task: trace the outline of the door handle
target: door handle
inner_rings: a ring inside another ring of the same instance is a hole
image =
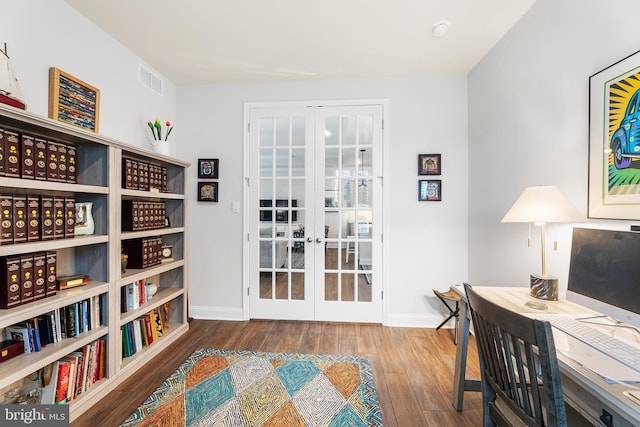
[[[312,243],[313,241],[312,237],[307,237],[307,239],[306,239],[308,243]]]
[[[316,239],[316,243],[322,243],[322,239],[319,237],[317,238]]]

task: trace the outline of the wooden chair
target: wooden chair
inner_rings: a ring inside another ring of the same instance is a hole
[[[483,426],[567,426],[567,418],[556,352],[550,322],[532,319],[506,309],[481,297],[466,282],[464,285],[477,343],[482,377],[483,409]]]

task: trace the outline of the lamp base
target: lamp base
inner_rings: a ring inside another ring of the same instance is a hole
[[[543,276],[536,274],[530,274],[530,294],[534,297],[540,299],[554,301],[558,301],[558,281],[557,277],[551,276]]]

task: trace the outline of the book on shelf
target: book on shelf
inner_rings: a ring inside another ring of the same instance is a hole
[[[0,197],[0,245],[8,245],[13,244],[13,233],[14,229],[13,222],[13,196],[9,194],[2,194]]]
[[[33,272],[34,294],[34,300],[38,300],[44,298],[46,295],[46,254],[43,252],[38,252],[33,254]]]
[[[57,294],[57,255],[55,251],[46,251],[46,296],[48,297]]]
[[[20,166],[20,174],[21,178],[26,179],[35,179],[35,138],[33,135],[22,133],[20,143],[20,155],[21,159]]]
[[[53,231],[54,239],[62,239],[65,237],[66,225],[65,197],[55,196],[53,198],[53,204],[54,214],[53,212],[54,222]]]
[[[63,403],[67,403],[67,397],[69,389],[70,374],[71,366],[71,360],[59,359],[58,372],[56,385],[55,404]]]
[[[77,150],[75,144],[71,143],[67,143],[67,183],[77,183],[76,163],[77,155]]]
[[[67,182],[67,169],[68,165],[67,160],[67,146],[65,143],[57,142],[58,156],[58,181],[63,182]]]
[[[20,145],[19,132],[14,130],[5,129],[5,137],[4,152],[6,161],[5,166],[5,176],[9,177],[20,178]]]
[[[24,344],[24,353],[28,353],[35,352],[34,344],[30,329],[28,328],[26,324],[19,324],[15,325],[12,325],[5,328],[5,334],[6,338],[11,340],[18,341],[22,341]]]
[[[6,309],[15,307],[21,304],[21,286],[20,263],[20,255],[11,255],[13,256],[0,257],[0,308]]]
[[[33,278],[34,274],[33,263],[33,254],[24,254],[20,256],[20,267],[21,289],[21,304],[30,302],[34,300],[34,283]]]
[[[27,217],[27,241],[29,242],[40,241],[40,222],[41,218],[40,211],[40,197],[36,195],[26,195]]]
[[[44,196],[40,196],[40,240],[44,241],[51,240],[55,239],[54,230],[54,223],[55,219],[54,206],[54,201],[52,196],[46,196],[42,195]]]
[[[46,151],[47,147],[47,143],[45,138],[35,136],[35,144],[34,159],[35,163],[34,168],[34,176],[36,180],[47,180],[47,153]]]
[[[47,180],[52,181],[58,181],[58,145],[55,141],[47,140]]]
[[[13,197],[13,223],[14,227],[13,232],[13,243],[15,244],[27,242],[28,233],[27,212],[27,195],[16,195],[11,196]]]
[[[5,147],[5,132],[4,128],[0,127],[0,176],[4,176],[6,159],[4,145]]]

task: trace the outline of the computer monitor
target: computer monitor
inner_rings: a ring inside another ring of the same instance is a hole
[[[573,232],[568,283],[567,299],[588,307],[617,319],[640,327],[640,233],[628,231],[574,228]]]

